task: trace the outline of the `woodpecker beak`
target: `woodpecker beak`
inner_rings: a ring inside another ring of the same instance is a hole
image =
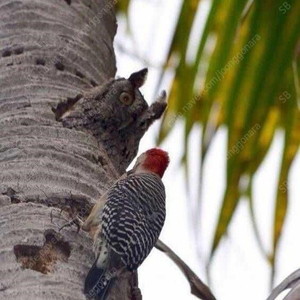
[[[134,174],[135,169],[134,168],[128,171],[127,172],[127,176],[131,176],[129,175]]]
[[[133,166],[132,170],[128,171],[127,174],[130,175],[132,173],[136,172],[137,169],[141,166],[145,159],[145,155],[146,157],[145,153],[142,153],[137,159],[134,166]]]
[[[130,175],[135,173],[140,164],[138,161],[137,161],[131,170],[127,171],[127,176],[131,176]]]

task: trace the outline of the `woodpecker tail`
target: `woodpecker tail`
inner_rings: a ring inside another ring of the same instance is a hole
[[[96,260],[93,265],[89,271],[87,276],[85,280],[84,292],[87,298],[88,299],[105,300],[107,295],[107,293],[110,288],[115,280],[113,272],[110,272],[105,269],[101,268],[98,268],[96,264],[98,260]]]

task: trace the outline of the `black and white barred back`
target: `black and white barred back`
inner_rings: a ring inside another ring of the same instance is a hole
[[[156,174],[141,173],[130,175],[114,184],[108,193],[107,201],[104,207],[102,217],[102,232],[106,241],[108,246],[120,257],[122,261],[130,271],[137,269],[148,255],[157,241],[163,226],[165,219],[165,188],[160,178]]]

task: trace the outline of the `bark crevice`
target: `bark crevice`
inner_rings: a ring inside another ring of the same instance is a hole
[[[63,240],[62,236],[53,230],[46,230],[44,233],[45,241],[43,246],[32,245],[24,244],[19,244],[14,246],[14,253],[17,261],[21,264],[23,269],[30,269],[39,272],[43,274],[47,274],[53,271],[53,264],[61,262],[68,262],[71,252],[71,247],[69,243]]]

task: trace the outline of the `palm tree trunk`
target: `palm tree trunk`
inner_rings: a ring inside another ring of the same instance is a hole
[[[116,71],[113,41],[116,30],[116,21],[113,7],[114,1],[100,0],[0,0],[0,183],[0,299],[86,299],[82,292],[84,279],[93,260],[92,241],[82,230],[77,235],[75,227],[67,228],[59,234],[58,228],[71,216],[78,215],[83,218],[88,215],[91,207],[118,175],[111,162],[113,158],[106,155],[102,145],[91,136],[81,132],[65,128],[56,120],[51,110],[61,100],[75,96],[79,93],[103,82],[114,76]],[[111,291],[109,299],[131,299],[131,278],[125,278]]]

